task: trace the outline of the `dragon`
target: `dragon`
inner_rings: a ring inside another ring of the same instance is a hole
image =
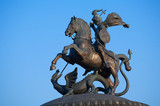
[[[76,83],[77,75],[77,68],[75,68],[73,72],[68,73],[65,77],[66,83],[66,85],[62,85],[58,84],[58,80],[62,75],[63,74],[58,75],[59,71],[58,69],[53,75],[51,79],[51,81],[55,89],[60,93],[65,96],[70,95],[76,94],[91,93],[97,93],[100,89],[97,87],[96,89],[93,83],[94,81],[98,81],[102,83],[104,87],[103,92],[107,93],[105,94],[109,93],[109,85],[104,77],[98,74],[98,72],[93,73],[88,75],[82,80]]]

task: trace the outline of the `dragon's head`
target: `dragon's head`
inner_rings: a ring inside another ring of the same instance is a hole
[[[52,76],[51,81],[52,82],[57,81],[62,75],[63,74],[58,75],[59,71],[58,69]]]

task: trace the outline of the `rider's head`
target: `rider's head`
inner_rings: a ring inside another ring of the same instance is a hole
[[[92,18],[92,21],[95,22],[93,23],[97,25],[101,23],[102,23],[102,19],[101,19],[100,15],[97,14],[93,16],[95,17]]]
[[[92,21],[95,22],[93,23],[97,25],[101,23],[102,21],[101,16],[96,13],[102,11],[102,9],[100,10],[94,10],[93,9],[92,14],[94,17],[93,16]]]

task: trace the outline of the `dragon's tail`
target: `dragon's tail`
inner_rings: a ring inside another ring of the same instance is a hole
[[[118,56],[120,60],[122,60],[121,64],[120,65],[120,71],[122,74],[126,82],[126,86],[125,90],[120,93],[115,93],[116,96],[121,96],[125,94],[128,90],[129,88],[129,83],[128,79],[122,70],[122,66],[123,62],[125,65],[125,69],[128,71],[132,70],[131,69],[131,66],[129,65],[129,61],[131,58],[131,54],[133,53],[129,50],[131,49],[128,50],[129,58],[126,56],[122,54],[116,55]]]

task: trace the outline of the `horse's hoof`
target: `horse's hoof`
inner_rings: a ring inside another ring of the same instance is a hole
[[[116,94],[113,92],[111,92],[110,95],[114,96]]]
[[[56,67],[52,65],[50,68],[50,71],[56,69]]]

